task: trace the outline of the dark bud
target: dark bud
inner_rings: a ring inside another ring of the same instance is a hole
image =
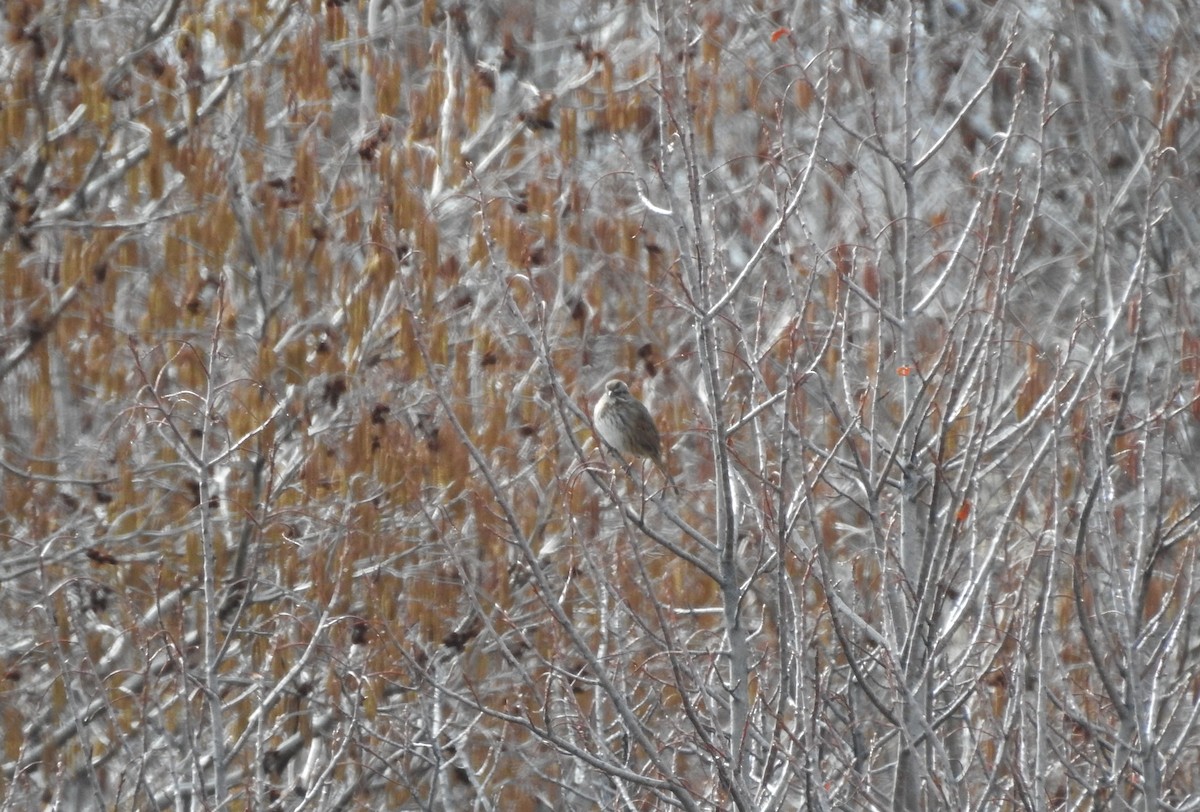
[[[333,378],[325,384],[324,395],[325,399],[332,408],[336,409],[342,397],[348,389],[348,385],[345,377],[340,375]]]
[[[98,547],[90,547],[85,551],[85,555],[93,562],[97,564],[108,565],[115,565],[120,562],[115,557]]]

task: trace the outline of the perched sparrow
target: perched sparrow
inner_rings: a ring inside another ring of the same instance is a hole
[[[653,418],[645,406],[631,394],[626,384],[620,380],[611,380],[606,384],[605,393],[596,404],[593,414],[594,426],[602,443],[622,455],[650,459],[667,479],[675,493],[679,494],[679,489],[662,459],[661,440]]]

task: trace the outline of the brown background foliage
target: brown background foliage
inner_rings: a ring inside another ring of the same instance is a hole
[[[1193,808],[1200,786],[1196,714],[1197,350],[1197,18],[1176,4],[1044,3],[545,3],[8,0],[0,44],[0,669],[0,806],[386,809]],[[593,442],[588,417],[606,379],[623,376],[656,415],[683,497],[672,499],[650,466],[615,471]]]

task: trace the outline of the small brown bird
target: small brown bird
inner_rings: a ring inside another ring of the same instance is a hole
[[[650,459],[664,475],[674,491],[678,495],[679,489],[662,459],[661,439],[653,418],[645,406],[631,394],[624,381],[614,379],[607,382],[604,395],[598,400],[593,413],[593,423],[602,443],[622,455]]]

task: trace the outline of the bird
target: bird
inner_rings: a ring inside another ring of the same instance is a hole
[[[617,378],[606,382],[604,395],[597,401],[593,413],[593,424],[601,443],[621,455],[650,459],[663,474],[677,496],[679,489],[662,459],[661,437],[652,416],[646,407],[632,395],[626,383]]]

